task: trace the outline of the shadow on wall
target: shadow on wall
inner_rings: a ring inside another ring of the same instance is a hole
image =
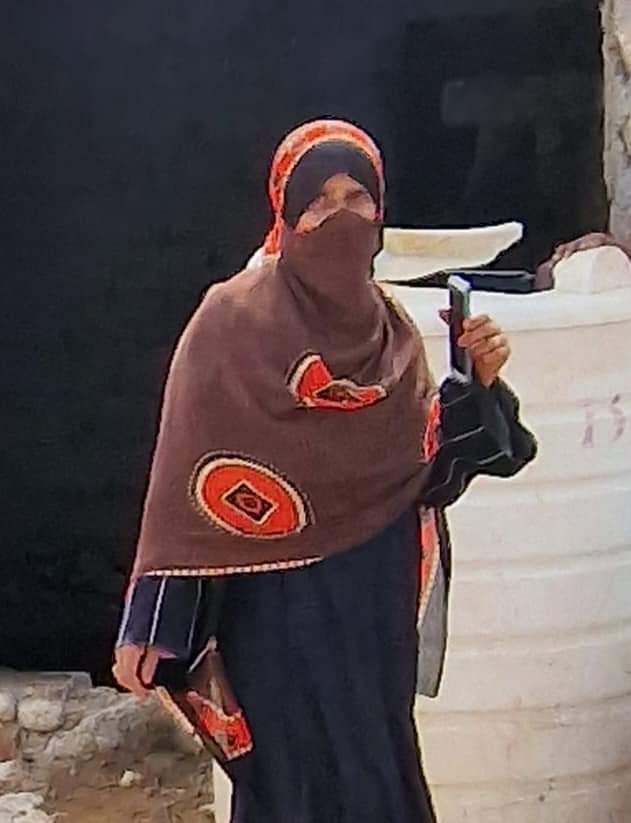
[[[40,668],[85,668],[105,676],[134,541],[156,425],[162,382],[176,336],[208,283],[236,270],[260,241],[269,221],[264,184],[270,156],[281,135],[298,122],[325,113],[354,118],[376,134],[386,151],[390,182],[389,223],[401,225],[440,225],[520,218],[530,226],[529,240],[511,261],[529,265],[547,254],[553,241],[604,224],[604,201],[601,180],[600,30],[596,0],[480,0],[476,3],[400,0],[387,6],[376,0],[280,5],[273,13],[256,0],[236,0],[217,13],[203,0],[178,5],[140,0],[104,4],[23,0],[4,9],[0,54],[1,291],[5,396],[2,406],[5,493],[0,578],[0,665]]]
[[[606,225],[607,206],[602,178],[602,81],[600,16],[595,2],[533,3],[526,9],[515,3],[513,12],[486,13],[480,3],[476,15],[416,22],[406,29],[400,74],[409,80],[394,99],[392,141],[396,172],[389,177],[394,203],[389,222],[399,225],[471,225],[519,219],[528,227],[526,241],[499,264],[532,267],[545,258],[558,241]]]

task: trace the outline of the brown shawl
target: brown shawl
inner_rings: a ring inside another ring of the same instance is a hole
[[[283,227],[280,258],[211,288],[179,340],[167,380],[160,430],[146,499],[134,576],[147,573],[193,575],[291,568],[357,545],[379,532],[419,498],[427,473],[422,450],[429,395],[433,388],[420,336],[411,320],[387,299],[372,280],[372,262],[381,244],[381,226],[342,209],[309,235]]]

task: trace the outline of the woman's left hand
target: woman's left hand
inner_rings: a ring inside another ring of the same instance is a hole
[[[511,352],[510,345],[507,337],[496,323],[486,315],[480,315],[464,320],[463,327],[464,331],[458,341],[458,345],[468,350],[471,356],[477,378],[485,387],[489,387],[494,383],[510,356]]]

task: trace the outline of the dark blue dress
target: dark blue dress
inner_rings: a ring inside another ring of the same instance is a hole
[[[413,510],[366,544],[302,570],[239,577],[228,582],[221,617],[219,643],[232,685],[248,719],[255,745],[241,778],[234,787],[233,823],[428,823],[435,820],[421,767],[413,715],[418,645],[416,621],[419,555],[417,514]]]

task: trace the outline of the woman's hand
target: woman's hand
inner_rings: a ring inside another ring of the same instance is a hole
[[[570,242],[564,243],[557,246],[550,260],[546,262],[553,266],[557,263],[577,252],[597,248],[604,246],[614,246],[619,248],[631,258],[631,246],[617,240],[610,234],[598,232],[589,233]]]
[[[552,288],[554,284],[554,278],[553,274],[555,266],[561,261],[566,259],[577,252],[608,246],[619,247],[631,260],[631,245],[618,241],[610,234],[598,232],[589,233],[569,242],[557,245],[551,257],[538,266],[536,274],[536,290],[543,290]]]
[[[482,315],[465,319],[463,323],[463,333],[458,341],[458,345],[467,350],[471,355],[477,379],[486,387],[490,387],[494,383],[510,356],[511,352],[508,338],[494,321],[486,315]]]
[[[117,683],[125,689],[131,692],[140,699],[144,699],[150,694],[150,690],[160,657],[160,651],[153,647],[147,647],[136,645],[125,645],[116,649],[115,654],[115,662],[112,670]]]
[[[569,242],[560,244],[555,248],[554,252],[549,261],[553,267],[560,261],[569,257],[576,252],[587,250],[609,245],[619,245],[611,235],[604,233],[597,232],[587,234]]]

